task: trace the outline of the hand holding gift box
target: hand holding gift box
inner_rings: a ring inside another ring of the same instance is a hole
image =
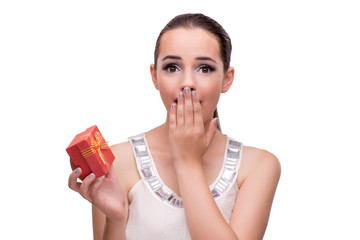
[[[105,175],[113,162],[115,158],[112,152],[104,138],[99,130],[96,125],[94,125],[83,132],[75,136],[75,137],[66,150],[69,155],[71,159],[71,163],[74,168],[80,167],[82,170],[81,179],[83,179],[91,173],[94,173],[96,178]]]

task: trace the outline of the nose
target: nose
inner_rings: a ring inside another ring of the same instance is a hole
[[[180,88],[181,91],[184,91],[184,88],[190,88],[191,91],[195,91],[196,89],[196,80],[192,73],[185,73],[181,81]]]

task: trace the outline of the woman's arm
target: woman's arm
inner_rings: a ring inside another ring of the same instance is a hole
[[[214,239],[225,239],[229,240],[238,238],[233,230],[223,217],[217,206],[208,186],[202,167],[202,157],[207,150],[216,132],[216,119],[211,119],[207,133],[205,130],[201,106],[199,100],[196,96],[196,93],[191,93],[187,90],[184,95],[179,97],[177,106],[173,105],[170,110],[169,121],[169,136],[170,148],[173,158],[181,195],[185,211],[187,223],[189,228],[192,239],[205,239],[209,240]]]
[[[116,239],[126,239],[125,232],[125,226],[126,224],[120,221],[116,222],[110,220],[112,219],[107,219],[105,215],[94,205],[92,205],[93,230],[93,232],[94,240]]]
[[[271,207],[276,189],[280,176],[281,169],[278,159],[272,154],[263,150],[245,148],[243,153],[244,171],[249,171],[244,178],[238,193],[230,221],[230,225],[226,222],[218,208],[210,191],[201,166],[195,164],[177,171],[177,175],[182,198],[190,231],[194,239],[240,239],[245,240],[252,239],[257,240],[263,238],[269,218]],[[245,175],[242,171],[240,175]],[[250,151],[254,153],[247,153]]]
[[[127,216],[128,216],[128,204],[127,195],[129,187],[134,178],[137,180],[137,176],[134,176],[134,171],[130,171],[134,168],[134,163],[131,148],[128,143],[124,143],[111,146],[111,149],[115,155],[115,159],[106,176],[102,178],[96,179],[90,176],[86,177],[82,183],[77,182],[77,178],[81,175],[81,171],[74,171],[69,178],[69,187],[73,190],[79,193],[92,204],[93,228],[94,240],[122,239],[126,239],[125,232]]]
[[[126,215],[123,189],[122,188],[114,172],[114,165],[112,165],[104,178],[95,179],[94,174],[91,174],[84,179],[81,183],[77,182],[77,178],[81,175],[81,169],[77,169],[69,176],[69,187],[80,194],[84,198],[89,201],[92,205],[96,206],[94,223],[98,223],[103,224],[103,216],[98,213],[102,212],[104,216],[106,216],[104,231],[102,238],[101,238],[101,234],[98,230],[104,225],[100,225],[94,226],[94,239],[102,239],[106,240],[113,239],[125,239],[125,220]]]
[[[270,154],[264,154],[260,157],[252,171],[247,174],[238,194],[230,224],[227,223],[217,206],[208,186],[201,162],[202,158],[212,139],[216,131],[216,125],[214,119],[210,122],[207,133],[204,129],[204,123],[202,119],[201,106],[195,95],[192,98],[189,94],[185,94],[184,100],[179,98],[177,107],[170,110],[169,125],[169,136],[171,151],[173,155],[175,168],[178,180],[180,191],[184,206],[187,221],[191,235],[193,239],[261,239],[264,233],[268,219],[272,201],[280,174],[280,167],[276,158]]]
[[[115,156],[115,160],[113,164],[115,170],[115,174],[121,184],[125,197],[124,196],[125,215],[123,221],[113,221],[105,215],[95,206],[93,206],[93,224],[94,238],[95,240],[99,239],[126,239],[125,233],[126,231],[126,225],[128,217],[129,205],[128,198],[127,196],[129,191],[135,183],[139,180],[140,176],[138,174],[136,164],[133,153],[132,148],[129,142],[125,142],[111,146],[111,149]]]
[[[226,221],[219,210],[213,197],[210,191],[203,171],[201,165],[195,164],[177,170],[177,174],[181,196],[182,198],[188,225],[193,240],[200,239],[214,240],[219,239],[225,239],[229,240],[234,239],[238,239],[235,233],[231,227]]]
[[[230,225],[226,222],[218,208],[210,191],[201,166],[195,164],[177,171],[177,176],[190,231],[194,239],[257,239],[262,239],[266,229],[274,196],[280,176],[281,168],[278,159],[272,154],[266,151],[257,149],[250,149],[244,148],[243,159],[244,165],[240,175],[245,176],[238,193],[230,221]]]
[[[249,171],[244,179],[238,192],[231,219],[230,220],[230,225],[226,222],[218,208],[210,191],[201,167],[195,165],[177,172],[178,179],[190,231],[194,239],[234,239],[255,240],[262,239],[266,229],[274,196],[280,176],[281,169],[278,159],[272,154],[263,150],[255,149],[248,150],[254,152],[249,154],[247,148],[243,154],[243,161],[250,166],[244,166],[244,171]]]
[[[244,147],[243,149],[242,162],[239,174],[239,178],[242,178],[239,183],[240,187],[237,196],[230,223],[236,234],[241,239],[262,239],[264,235],[267,225],[273,200],[281,172],[280,164],[276,156],[267,151],[249,147]]]
[[[100,209],[99,209],[94,205],[92,205],[92,215],[93,233],[93,239],[96,240],[101,240],[102,238],[103,233],[106,220],[106,216],[104,215]]]

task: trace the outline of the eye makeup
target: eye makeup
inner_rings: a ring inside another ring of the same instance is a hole
[[[216,68],[214,66],[207,64],[202,64],[198,67],[197,71],[201,71],[203,73],[210,73],[216,71]]]
[[[179,70],[181,70],[181,69],[177,64],[173,63],[169,63],[167,64],[166,64],[161,68],[165,71],[170,73],[175,72]]]

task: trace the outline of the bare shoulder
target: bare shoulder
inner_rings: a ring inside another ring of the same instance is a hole
[[[249,146],[244,146],[243,149],[241,166],[240,168],[238,181],[243,182],[246,178],[254,176],[260,176],[273,179],[273,181],[277,182],[279,180],[281,172],[281,167],[279,159],[272,153],[266,150],[253,147]]]
[[[280,164],[278,158],[270,152],[265,150],[247,146],[243,148],[241,164],[238,177],[238,183],[239,189],[236,200],[230,223],[238,236],[241,236],[245,239],[262,239],[265,232],[270,214],[272,204],[280,176],[281,170]]]
[[[133,152],[132,148],[129,142],[124,142],[117,144],[113,145],[110,147],[115,157],[115,159],[113,165],[115,169],[115,171],[118,177],[124,188],[125,188],[128,192],[131,188],[140,178],[137,170],[136,163]]]
[[[249,146],[244,146],[243,149],[243,154],[242,161],[248,164],[263,165],[272,166],[275,168],[280,168],[280,163],[277,157],[272,153],[266,150],[253,147]]]

